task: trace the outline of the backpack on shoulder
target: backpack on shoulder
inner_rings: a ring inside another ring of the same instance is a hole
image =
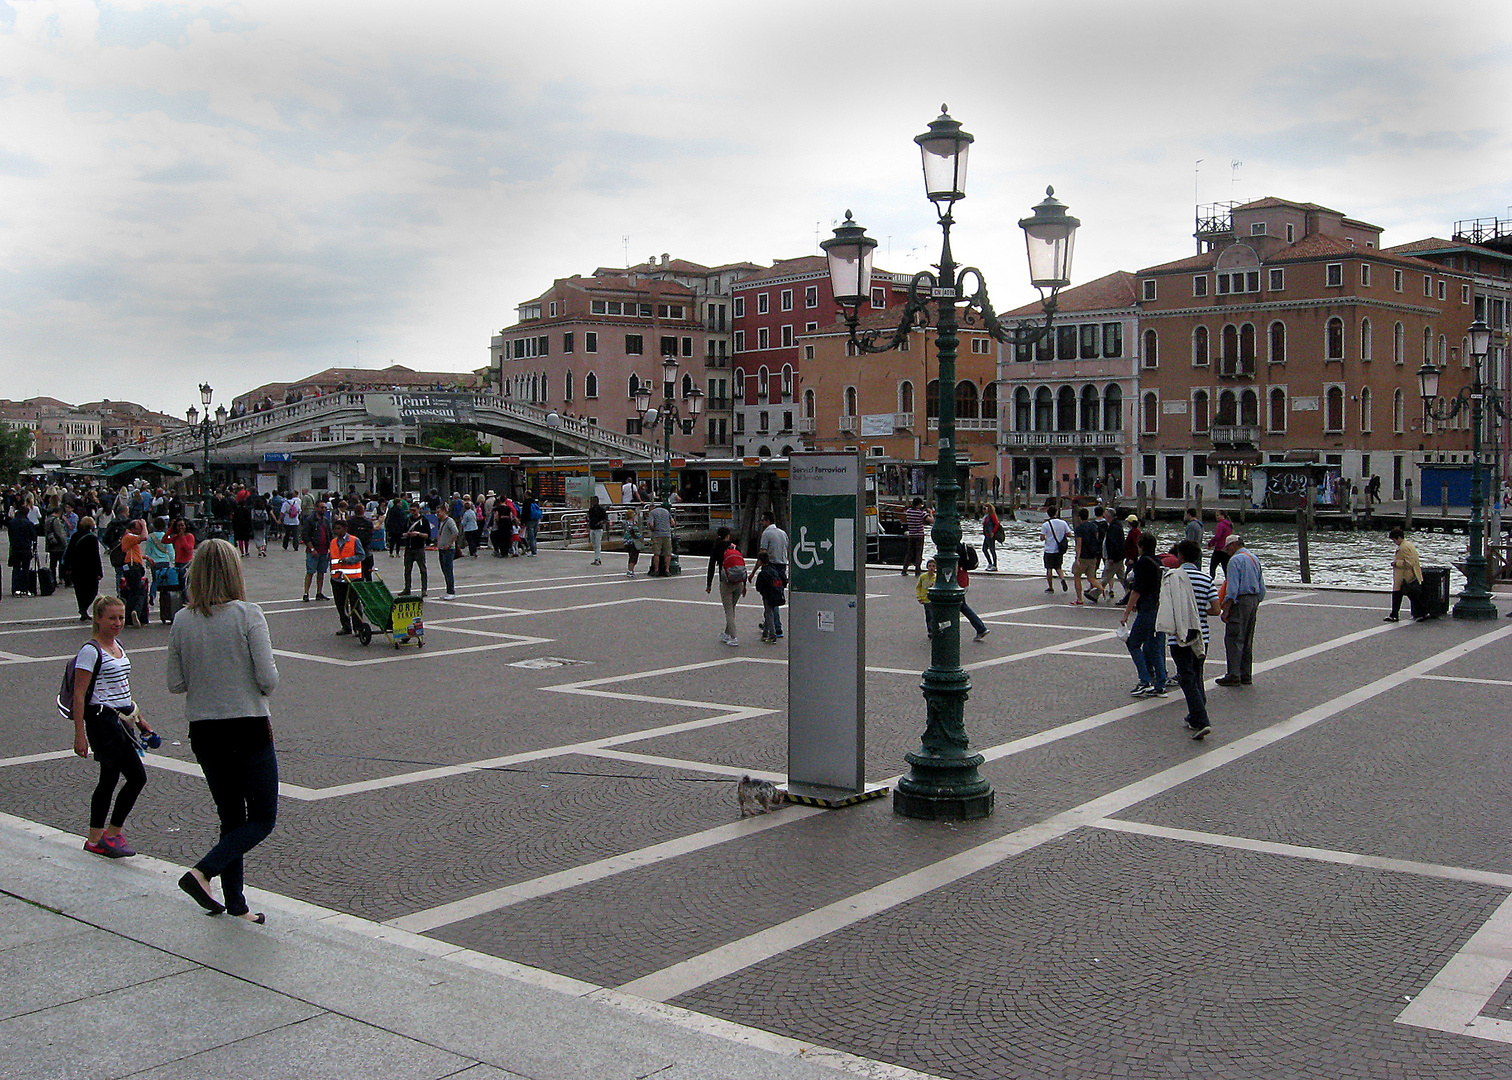
[[[56,704],[59,713],[65,719],[73,720],[73,702],[76,683],[76,666],[77,654],[65,664]],[[88,643],[95,648],[97,656],[85,696],[86,704],[93,691],[103,659],[103,651],[92,641]]]
[[[971,545],[961,544],[959,551],[962,568],[969,572],[977,569],[979,565],[979,559],[977,555],[975,547]]]
[[[745,585],[748,573],[745,559],[737,547],[732,545],[726,549],[721,562],[721,581],[730,586]]]

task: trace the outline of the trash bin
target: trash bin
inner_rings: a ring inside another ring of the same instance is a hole
[[[1423,613],[1430,616],[1443,616],[1448,614],[1450,609],[1450,568],[1445,566],[1424,566],[1423,571]]]

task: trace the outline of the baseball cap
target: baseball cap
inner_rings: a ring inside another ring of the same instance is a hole
[[[1125,518],[1126,523],[1131,524],[1137,524],[1139,519],[1138,519],[1137,515],[1131,514]]]
[[[1230,535],[1225,542],[1225,547],[1243,543],[1243,537],[1236,533]]]

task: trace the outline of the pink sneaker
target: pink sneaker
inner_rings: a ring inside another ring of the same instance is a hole
[[[134,856],[138,853],[129,846],[122,834],[102,837],[101,846],[107,849],[107,853],[110,857],[121,858]]]

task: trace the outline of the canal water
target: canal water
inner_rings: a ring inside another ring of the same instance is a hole
[[[1391,562],[1395,548],[1384,531],[1328,531],[1308,533],[1312,584],[1389,590],[1392,583]],[[1235,527],[1263,565],[1268,584],[1301,584],[1296,530],[1294,525],[1252,524],[1241,526],[1236,522]],[[1001,572],[1043,574],[1043,544],[1038,523],[1003,521],[1006,539],[997,545],[998,567]],[[1463,533],[1413,532],[1412,537],[1419,550],[1423,566],[1450,566],[1464,559],[1468,540]],[[1182,523],[1162,520],[1154,526],[1163,552],[1182,535]],[[964,538],[980,550],[982,536],[979,521],[963,523]],[[1451,570],[1451,590],[1457,594],[1465,583],[1459,570]],[[1204,535],[1205,567],[1207,558],[1205,540],[1211,537],[1211,522],[1206,522]],[[1072,555],[1068,552],[1064,566],[1069,577]],[[932,540],[926,543],[926,551],[933,552]]]

